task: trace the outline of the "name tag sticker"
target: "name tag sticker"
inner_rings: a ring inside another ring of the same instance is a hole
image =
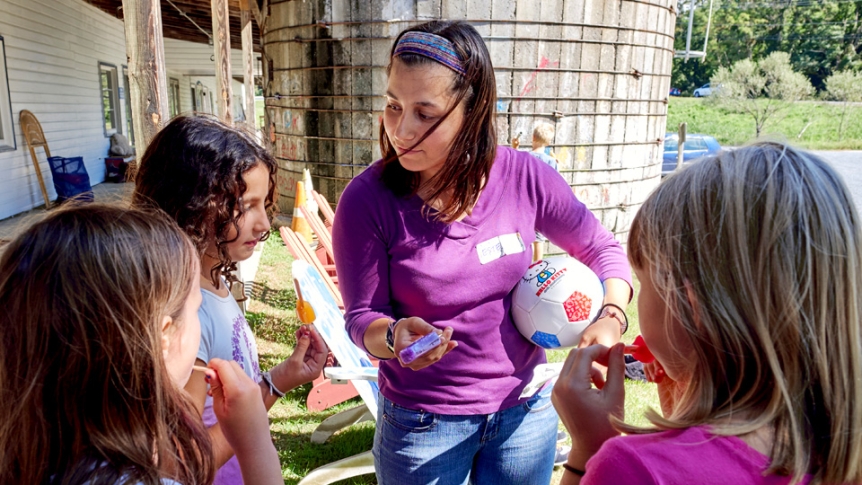
[[[498,259],[506,255],[521,253],[526,249],[519,233],[513,233],[492,238],[481,243],[476,246],[478,256],[481,264],[485,264]]]
[[[499,236],[500,241],[503,249],[504,254],[515,254],[523,252],[526,249],[519,233],[510,234]]]

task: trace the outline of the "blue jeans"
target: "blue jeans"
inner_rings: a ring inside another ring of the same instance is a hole
[[[447,485],[485,484],[504,485],[548,485],[551,479],[555,455],[558,417],[550,399],[552,386],[548,386],[524,403],[489,415],[444,415],[408,409],[393,403],[380,395],[377,423],[373,449],[377,478],[380,485],[426,484]]]

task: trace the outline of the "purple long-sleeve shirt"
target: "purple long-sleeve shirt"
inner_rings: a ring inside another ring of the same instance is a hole
[[[379,318],[419,317],[441,329],[451,325],[458,346],[438,362],[420,371],[402,368],[396,360],[380,362],[379,384],[383,396],[400,405],[435,413],[460,415],[492,413],[518,404],[521,390],[531,378],[534,366],[545,362],[544,350],[522,337],[510,319],[511,292],[532,261],[530,246],[537,230],[592,269],[603,280],[614,277],[631,282],[631,274],[625,253],[613,237],[575,196],[563,178],[549,166],[527,153],[500,146],[485,188],[471,214],[461,221],[446,225],[423,217],[423,201],[417,196],[397,197],[381,182],[379,161],[351,181],[339,200],[333,234],[340,289],[346,306],[346,329],[355,343],[364,349],[363,336],[369,325]],[[481,263],[476,247],[482,243],[507,234],[520,234],[526,250]]]

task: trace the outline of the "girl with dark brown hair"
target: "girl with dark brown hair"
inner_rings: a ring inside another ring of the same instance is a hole
[[[380,366],[381,402],[373,451],[380,484],[464,483],[547,484],[552,474],[558,419],[550,401],[550,386],[525,399],[518,398],[536,366],[546,361],[543,350],[519,335],[510,318],[511,292],[532,261],[529,248],[537,230],[596,272],[605,283],[605,305],[596,322],[585,331],[581,345],[617,343],[625,325],[621,310],[630,298],[630,270],[621,247],[574,195],[563,179],[552,169],[527,153],[496,146],[496,82],[487,47],[475,29],[464,22],[432,22],[409,28],[397,37],[391,55],[380,145],[384,157],[350,182],[339,202],[333,232],[340,287],[346,304],[346,328],[356,344],[384,360]],[[409,364],[395,358],[398,352],[432,331],[441,335],[440,346]]]
[[[206,116],[182,116],[174,119],[154,137],[142,159],[132,203],[139,207],[156,207],[168,213],[193,240],[200,256],[200,284],[203,301],[199,313],[202,331],[197,359],[200,366],[215,358],[237,361],[249,377],[260,383],[261,398],[268,409],[286,392],[317,377],[322,370],[328,351],[320,335],[310,326],[304,326],[297,333],[297,345],[290,357],[267,371],[260,370],[255,338],[241,309],[230,292],[236,263],[251,257],[257,245],[268,238],[275,196],[275,175],[277,167],[274,158],[246,133]],[[244,483],[240,465],[224,435],[214,412],[214,403],[207,395],[208,384],[202,375],[194,374],[186,386],[201,414],[215,445],[218,472],[215,479],[216,485],[240,485]]]
[[[201,300],[198,281],[199,261],[190,240],[166,216],[99,205],[61,209],[30,228],[6,247],[0,263],[0,304],[5,309],[0,320],[0,397],[5,406],[0,428],[0,484],[104,485],[123,484],[211,484],[214,473],[212,446],[200,419],[182,387],[189,380],[200,336],[197,309]],[[236,364],[214,359],[208,371],[220,422],[242,463],[244,475],[252,483],[282,483],[277,455],[268,434],[268,423],[257,385],[241,373]]]

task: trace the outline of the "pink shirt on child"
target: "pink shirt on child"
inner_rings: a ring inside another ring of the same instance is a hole
[[[624,484],[629,485],[728,485],[783,485],[790,482],[790,477],[773,475],[762,476],[769,465],[769,459],[738,438],[712,435],[706,427],[693,427],[687,429],[613,438],[605,443],[598,452],[586,464],[587,473],[581,481],[582,485]],[[811,478],[807,477],[800,483],[807,484]]]

